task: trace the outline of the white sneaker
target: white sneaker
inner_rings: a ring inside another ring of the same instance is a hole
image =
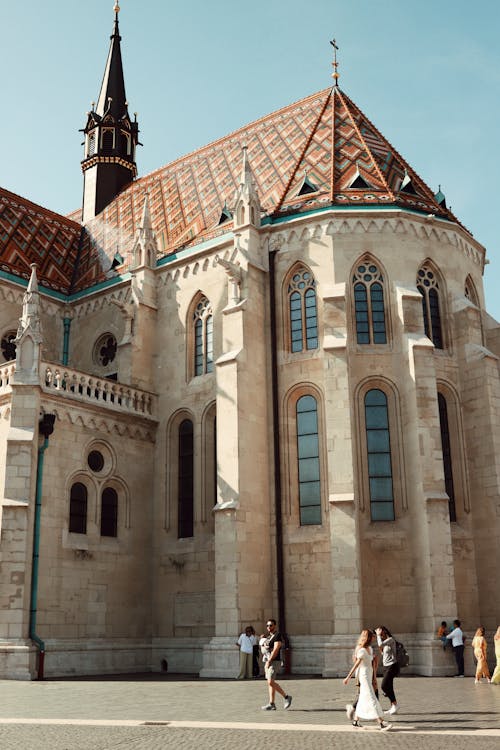
[[[350,719],[350,722],[353,718],[354,714],[354,706],[351,704],[347,704],[346,707],[346,715],[349,721]]]
[[[393,715],[398,713],[399,708],[397,704],[393,704],[390,709],[389,709],[383,712],[388,715]]]
[[[385,724],[381,724],[380,726],[380,730],[383,731],[389,731],[392,729],[393,725],[389,723]]]

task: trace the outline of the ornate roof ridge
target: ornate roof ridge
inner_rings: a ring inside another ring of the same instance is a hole
[[[143,181],[150,179],[163,171],[189,159],[227,141],[233,138],[239,133],[249,130],[266,121],[272,119],[279,114],[283,114],[299,105],[318,99],[322,96],[329,96],[332,90],[332,86],[329,87],[297,100],[283,107],[279,108],[228,133],[224,136],[189,152],[140,177],[124,189],[121,194]]]

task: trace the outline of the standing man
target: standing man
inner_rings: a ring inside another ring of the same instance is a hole
[[[253,675],[253,647],[258,643],[252,626],[247,626],[244,633],[241,633],[236,644],[240,651],[240,664],[239,673],[236,679],[251,679]]]
[[[456,618],[453,622],[454,629],[445,637],[451,640],[453,649],[458,671],[457,677],[464,677],[464,644],[465,638],[462,630],[461,629],[461,622]]]
[[[284,697],[284,709],[288,709],[292,702],[292,696],[285,693],[279,684],[275,681],[275,677],[279,674],[280,668],[280,651],[283,644],[282,634],[277,631],[276,620],[269,618],[266,624],[267,636],[262,646],[265,675],[268,685],[269,701],[266,705],[262,706],[262,710],[271,711],[276,710],[275,701],[275,691]]]

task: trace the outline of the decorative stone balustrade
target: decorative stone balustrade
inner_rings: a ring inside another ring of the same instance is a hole
[[[57,392],[79,401],[91,404],[98,404],[103,407],[140,415],[153,417],[156,412],[156,397],[151,393],[104,378],[88,374],[55,364],[41,362],[41,385],[43,390],[50,393]]]
[[[10,384],[13,375],[15,371],[15,362],[11,361],[3,364],[0,368],[0,392],[7,388]]]

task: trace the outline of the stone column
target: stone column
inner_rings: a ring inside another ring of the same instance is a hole
[[[354,490],[351,412],[347,354],[345,294],[345,284],[341,282],[324,293],[325,336],[323,343],[325,373],[325,409],[328,462],[329,512],[332,570],[332,587],[334,634],[330,643],[326,643],[323,676],[336,676],[344,671],[350,660],[354,634],[359,633],[361,626],[361,585],[358,511]]]
[[[268,395],[267,332],[265,328],[266,291],[264,272],[248,264],[244,270],[243,298],[239,303],[232,300],[223,312],[223,353],[216,362],[217,392],[217,450],[218,494],[215,509],[215,636],[204,650],[201,677],[236,676],[238,667],[238,651],[234,645],[242,627],[249,623],[259,627],[270,612],[272,584],[271,529],[270,456],[268,418]]]

